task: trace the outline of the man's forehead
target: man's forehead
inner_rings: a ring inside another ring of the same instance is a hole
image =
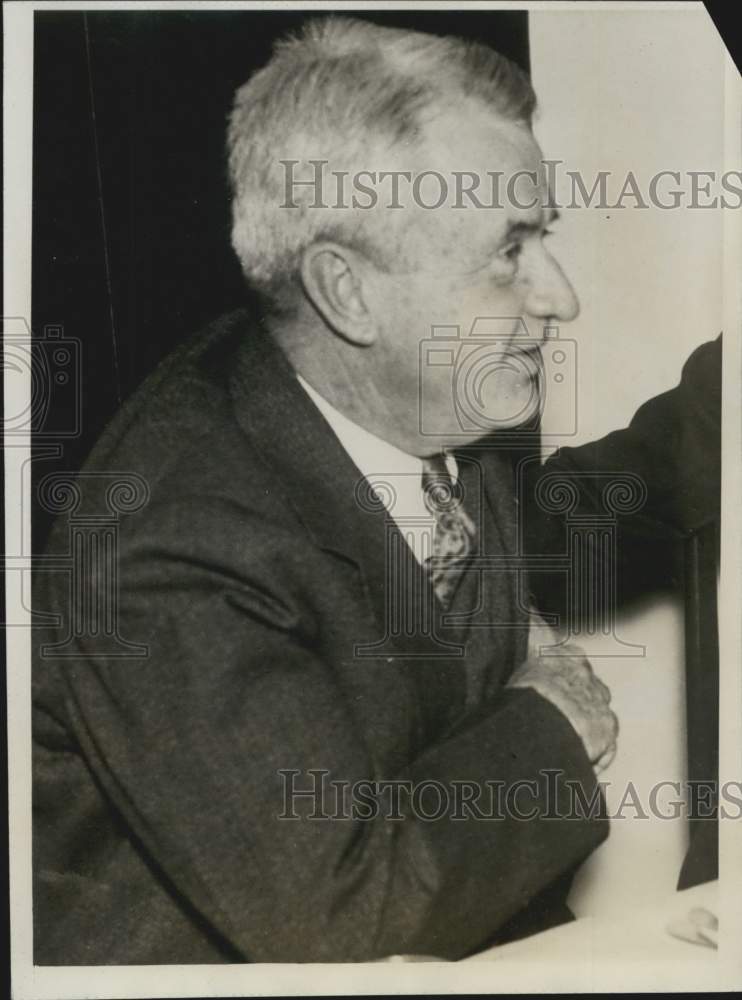
[[[527,226],[547,225],[551,217],[543,217],[542,208],[550,203],[546,168],[541,150],[528,124],[507,120],[475,102],[465,102],[457,115],[450,110],[428,125],[423,155],[428,164],[420,169],[432,169],[442,172],[451,182],[455,174],[466,177],[460,184],[475,191],[479,199],[502,207],[501,224],[506,226],[511,219]]]
[[[477,102],[469,101],[456,110],[448,109],[429,122],[425,130],[427,152],[446,164],[451,170],[469,171],[484,174],[489,171],[514,173],[519,170],[543,171],[541,151],[528,125],[503,118]]]

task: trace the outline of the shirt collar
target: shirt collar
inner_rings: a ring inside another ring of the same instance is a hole
[[[381,474],[404,475],[415,475],[421,483],[423,464],[421,458],[405,452],[368,431],[344,415],[334,407],[297,373],[298,381],[325,418],[343,447],[360,472],[368,479]],[[456,459],[449,453],[444,456],[450,474],[455,480],[458,472]]]

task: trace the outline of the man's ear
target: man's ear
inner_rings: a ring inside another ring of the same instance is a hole
[[[357,254],[342,245],[327,241],[311,244],[303,253],[300,270],[302,283],[306,294],[316,309],[332,329],[350,342],[360,346],[369,346],[376,340],[377,332],[375,319],[369,310],[363,294],[363,267]]]

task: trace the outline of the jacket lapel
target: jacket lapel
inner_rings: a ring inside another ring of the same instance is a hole
[[[452,651],[434,640],[426,642],[427,623],[440,611],[436,608],[433,590],[390,515],[369,490],[367,482],[336,437],[329,424],[300,385],[286,357],[267,332],[257,324],[251,326],[246,320],[230,384],[238,420],[266,461],[280,476],[293,509],[316,545],[324,551],[333,552],[358,565],[378,627],[379,645],[369,644],[359,655],[371,659],[395,656],[448,655]]]
[[[507,680],[514,667],[524,658],[527,644],[528,618],[523,598],[524,585],[523,572],[519,567],[497,568],[491,565],[483,571],[472,569],[465,576],[452,608],[451,623],[460,629],[468,626],[467,659],[467,706],[472,709],[485,698],[492,697]],[[516,554],[517,505],[513,481],[513,456],[493,436],[456,452],[459,466],[470,485],[478,529],[478,555],[486,561],[506,557],[511,560]]]

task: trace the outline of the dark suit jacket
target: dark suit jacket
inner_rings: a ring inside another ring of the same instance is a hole
[[[330,780],[395,779],[511,783],[556,768],[591,796],[596,783],[581,742],[562,714],[532,690],[506,690],[503,685],[525,649],[525,620],[510,579],[505,596],[514,618],[505,630],[472,634],[472,656],[455,662],[431,656],[423,636],[392,635],[380,656],[358,659],[355,646],[385,637],[389,522],[382,511],[361,510],[354,493],[359,473],[269,337],[241,313],[222,320],[167,359],[125,406],[97,444],[81,477],[77,523],[104,510],[111,472],[140,475],[151,493],[145,507],[120,519],[114,610],[121,639],[147,646],[146,658],[105,658],[103,640],[70,623],[69,575],[62,571],[37,573],[34,609],[59,613],[60,626],[37,629],[34,675],[35,786],[34,791],[35,959],[38,964],[360,960],[413,952],[456,958],[507,932],[518,933],[530,903],[547,925],[563,904],[571,872],[608,834],[600,818],[466,820],[309,820],[309,802],[297,801],[298,820],[281,819],[284,785],[278,771],[322,769]],[[486,505],[506,548],[512,543],[512,490],[503,466],[493,462],[485,484]],[[62,517],[53,531],[50,554],[68,552],[70,520]],[[91,569],[83,585],[101,591],[105,584]],[[48,647],[67,638],[64,659]],[[557,810],[569,808],[562,789]]]

